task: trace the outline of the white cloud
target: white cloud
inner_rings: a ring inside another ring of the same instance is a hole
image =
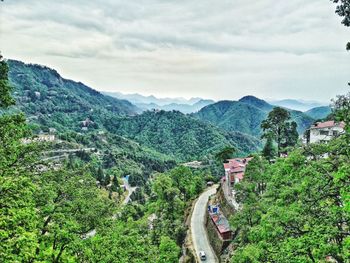
[[[291,97],[310,99],[328,100],[332,97],[347,90],[348,73],[350,69],[344,44],[349,40],[349,29],[342,26],[339,19],[334,13],[334,6],[328,1],[312,0],[308,1],[296,0],[291,1],[253,0],[242,1],[234,0],[185,0],[144,0],[122,1],[102,0],[90,1],[76,0],[72,1],[6,0],[0,4],[0,42],[1,50],[5,56],[32,62],[46,64],[59,70],[64,76],[87,83],[96,89],[173,96],[200,96],[218,99],[236,99],[249,93],[262,97],[276,98]]]

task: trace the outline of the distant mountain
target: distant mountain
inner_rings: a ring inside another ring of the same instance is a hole
[[[211,100],[201,100],[192,105],[190,104],[179,104],[173,103],[162,106],[153,103],[147,104],[141,104],[135,103],[136,106],[141,109],[146,110],[151,110],[155,109],[169,111],[175,110],[186,114],[193,113],[198,111],[202,108],[215,102]]]
[[[274,106],[265,101],[252,96],[246,96],[237,101],[222,101],[206,106],[197,113],[193,114],[192,116],[204,121],[208,122],[228,131],[236,131],[255,136],[260,136],[262,132],[260,126],[261,122],[265,119]],[[291,114],[292,119],[296,121],[298,125],[298,132],[301,134],[313,123],[314,119],[299,111],[289,110]]]
[[[158,98],[152,95],[148,96],[141,95],[136,93],[134,94],[125,94],[118,92],[102,92],[103,94],[118,98],[119,99],[124,99],[129,101],[134,104],[152,104],[152,103],[156,104],[160,106],[163,106],[171,104],[184,104],[193,105],[203,99],[199,98],[195,98],[187,99],[179,97],[177,98]]]
[[[139,108],[143,110],[151,110],[155,109],[169,111],[175,110],[186,114],[196,112],[205,106],[206,106],[215,102],[212,100],[206,100],[199,98],[192,98],[188,100],[181,98],[157,98],[154,96],[145,96],[138,94],[124,94],[117,92],[103,92],[104,94],[118,98],[128,100]]]
[[[240,102],[248,104],[252,106],[254,106],[261,110],[266,111],[270,111],[272,110],[274,106],[270,104],[263,100],[251,95],[247,95],[249,96],[242,97],[239,101]]]
[[[251,136],[236,132],[226,132],[214,126],[188,116],[176,111],[166,112],[168,111],[147,111],[142,114],[133,117],[115,118],[111,119],[107,128],[109,131],[134,140],[157,151],[183,161],[198,159],[216,152],[226,146],[231,145],[237,148],[240,154],[246,154],[257,151],[261,146],[259,140]]]
[[[8,60],[9,70],[9,77],[11,84],[14,88],[14,95],[18,107],[25,112],[28,118],[32,122],[37,123],[47,128],[51,127],[60,130],[70,129],[81,130],[82,126],[88,126],[91,128],[97,128],[111,116],[118,115],[122,116],[129,115],[133,115],[140,111],[136,106],[125,100],[121,100],[104,95],[80,82],[77,82],[63,78],[54,70],[44,66],[33,64],[26,64],[22,62],[13,60]]]
[[[306,111],[313,108],[322,106],[326,106],[324,104],[319,102],[313,101],[309,101],[290,99],[286,99],[282,100],[269,100],[268,102],[273,105],[279,106],[291,109],[302,111]]]
[[[330,107],[328,106],[323,106],[319,107],[313,108],[305,112],[305,114],[311,117],[316,120],[319,119],[323,119],[327,117],[332,111]]]

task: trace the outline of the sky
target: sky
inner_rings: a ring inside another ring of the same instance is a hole
[[[338,94],[349,92],[350,70],[349,54],[345,49],[346,42],[350,41],[350,29],[340,24],[341,19],[334,13],[335,7],[329,0],[292,0],[286,1],[264,0],[113,0],[6,0],[0,3],[0,50],[4,57],[21,60],[30,63],[43,64],[55,69],[64,77],[82,82],[100,91],[116,91],[127,93],[153,94],[159,97],[199,97],[215,99],[237,99],[247,94],[272,99],[293,98],[326,102]]]

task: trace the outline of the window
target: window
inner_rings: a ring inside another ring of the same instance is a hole
[[[329,131],[325,130],[321,130],[320,133],[320,135],[323,135],[328,136],[329,135]]]

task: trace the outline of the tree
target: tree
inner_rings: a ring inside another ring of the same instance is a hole
[[[115,174],[112,180],[112,183],[111,190],[115,192],[117,192],[120,187],[119,184],[118,179],[116,175]]]
[[[273,144],[273,141],[272,136],[267,136],[267,139],[264,147],[262,151],[263,156],[268,160],[270,160],[274,158],[276,154],[276,150]]]
[[[277,144],[277,148],[278,156],[280,155],[282,147],[290,146],[294,146],[296,143],[295,134],[297,134],[296,127],[297,129],[297,124],[294,122],[287,122],[290,118],[290,114],[287,110],[280,107],[276,107],[268,114],[268,118],[261,122],[261,127],[264,133],[263,132],[262,138],[267,138],[271,137]]]
[[[226,147],[219,151],[215,156],[217,160],[221,163],[226,162],[226,160],[232,158],[233,154],[237,151],[236,150],[235,148],[230,146],[226,146]]]
[[[177,246],[176,242],[173,241],[173,240],[166,236],[162,236],[160,240],[159,251],[159,263],[175,263],[179,261],[179,255],[181,251],[180,247]]]
[[[341,23],[345,26],[348,27],[350,26],[350,0],[331,0],[332,2],[337,4],[335,13],[336,12],[339,16],[343,17],[343,19]],[[350,42],[348,42],[345,49],[350,50]]]
[[[101,166],[99,166],[97,172],[97,179],[100,183],[100,185],[102,185],[104,181],[105,176],[103,170]]]
[[[348,94],[344,95],[337,96],[337,99],[332,101],[333,103],[332,105],[333,113],[337,121],[344,121],[345,123],[345,128],[346,132],[345,136],[348,143],[350,143],[350,91]],[[348,156],[350,156],[350,151],[349,147],[345,148],[347,152]]]
[[[0,257],[3,262],[19,262],[24,261],[28,262],[35,252],[35,244],[37,240],[37,227],[38,217],[33,196],[37,189],[30,179],[31,175],[35,171],[33,164],[36,162],[37,152],[33,144],[23,144],[22,139],[30,134],[23,115],[21,114],[9,115],[5,110],[4,114],[0,115]],[[15,103],[10,94],[11,89],[8,83],[8,68],[6,63],[0,55],[0,110],[5,109]]]
[[[10,106],[15,104],[14,100],[11,96],[11,86],[9,85],[8,76],[8,70],[9,72],[8,66],[2,55],[0,53],[0,108],[6,108]]]
[[[350,91],[348,94],[344,95],[337,96],[337,99],[332,101],[333,102],[332,107],[334,113],[337,120],[338,121],[344,121],[346,125],[346,129],[349,134],[350,132]]]
[[[79,254],[83,241],[82,237],[86,234],[97,228],[103,221],[111,217],[113,213],[113,207],[110,201],[102,195],[96,185],[92,175],[85,172],[85,167],[75,171],[59,170],[61,171],[50,171],[36,175],[34,179],[40,190],[35,193],[35,201],[39,216],[37,249],[34,257],[32,258],[34,262],[38,261],[43,262],[67,262],[69,257],[75,254],[75,249]]]

